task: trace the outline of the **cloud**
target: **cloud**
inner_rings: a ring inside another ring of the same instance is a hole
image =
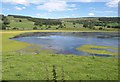
[[[111,0],[60,0],[60,1],[73,2],[107,2]]]
[[[24,6],[29,6],[31,4],[39,4],[44,3],[50,0],[2,0],[3,4],[4,3],[17,4],[26,5]]]
[[[49,1],[50,0],[25,0],[30,3],[28,4],[42,4]]]
[[[49,2],[47,2],[41,5],[37,6],[37,9],[41,10],[45,10],[49,12],[58,11],[71,10],[73,9],[71,8],[75,9],[73,8],[77,6],[74,4],[68,4],[64,1],[53,1],[55,2],[51,1]]]
[[[25,7],[21,7],[15,6],[14,8],[17,10],[22,10],[27,8]]]
[[[16,6],[15,9],[18,10],[22,10],[22,8]]]
[[[62,2],[109,2],[111,0],[2,0],[3,3],[7,3],[16,4],[21,4],[27,6],[31,4],[41,4],[49,2],[57,2],[55,1]],[[113,1],[114,1],[115,0],[113,0]]]
[[[76,4],[72,4],[70,5],[68,6],[70,7],[76,7]]]
[[[3,3],[9,3],[14,4],[18,4],[27,5],[25,6],[29,5],[29,2],[26,0],[2,0]]]
[[[111,1],[106,3],[107,6],[110,7],[118,7],[119,0],[111,0]]]
[[[19,4],[27,6],[31,4],[40,4],[38,5],[43,4],[47,3],[46,4],[49,2],[54,2],[52,3],[57,2],[67,2],[65,3],[72,2],[106,2],[106,5],[110,7],[117,7],[118,5],[119,0],[2,0],[3,3],[18,4]],[[73,4],[72,6],[74,6]]]
[[[37,5],[37,9],[41,10],[45,10],[49,12],[58,11],[63,11],[68,10],[72,11],[73,10],[77,10],[76,5],[77,4],[68,4],[68,2],[96,2],[109,1],[107,0],[2,0],[3,3],[8,3],[17,5],[18,4],[25,5],[23,6],[28,6],[32,4],[36,4]],[[21,10],[26,8],[24,8],[16,7],[15,9],[17,10]]]
[[[26,9],[26,7],[22,7],[22,9]]]
[[[94,16],[94,13],[88,13],[89,16]]]
[[[44,17],[48,15],[48,13],[38,13],[34,16],[39,17]]]

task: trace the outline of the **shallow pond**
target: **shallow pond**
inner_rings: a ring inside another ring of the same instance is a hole
[[[118,46],[118,33],[104,32],[39,32],[35,33],[28,33],[19,35],[14,37],[13,39],[16,40],[23,42],[28,42],[28,43],[41,45],[44,49],[49,49],[54,50],[55,53],[60,54],[67,54],[84,55],[89,55],[91,54],[87,53],[80,51],[79,51],[75,49],[83,45],[89,44],[94,45],[105,46],[109,46],[117,48]],[[111,52],[118,52],[117,50],[105,49]],[[94,55],[101,56],[109,56],[109,53],[108,55],[100,54],[96,54]],[[94,49],[92,50],[98,50],[96,49],[92,48]]]

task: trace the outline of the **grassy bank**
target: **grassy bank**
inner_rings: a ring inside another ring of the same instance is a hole
[[[61,55],[53,54],[49,54],[48,52],[44,51],[37,54],[32,55],[30,54],[21,54],[17,52],[14,51],[18,50],[23,49],[29,46],[31,46],[31,44],[15,41],[8,38],[10,38],[21,33],[27,32],[31,32],[29,31],[3,31],[2,34],[2,41],[3,49],[2,47],[3,55],[2,53],[3,63],[2,61],[3,67],[2,73],[3,75],[3,80],[32,80],[43,80],[48,79],[52,80],[53,78],[53,73],[57,72],[56,73],[57,79],[62,80],[60,79],[71,80],[117,80],[118,78],[118,60],[117,58],[107,57],[95,57],[89,56],[91,57],[85,56],[66,55],[60,54]],[[56,69],[55,67],[53,72],[53,65],[55,65]],[[34,31],[30,31],[33,32],[37,32],[38,30]],[[50,32],[56,32],[54,31],[49,31]],[[42,31],[40,31],[38,32],[41,32],[44,32]],[[48,31],[44,31],[45,32],[49,32]]]
[[[18,50],[30,45],[30,44],[22,42],[20,42],[10,39],[9,38],[21,33],[17,32],[13,34],[14,33],[11,33],[7,34],[9,33],[2,33],[2,51],[5,52],[13,51]]]
[[[0,33],[5,34],[3,33],[7,34],[5,33],[11,33],[9,34],[13,33],[17,34],[29,32],[118,32],[118,30],[114,31],[110,31],[102,30],[14,30],[16,31],[12,30],[2,30],[4,31],[0,31]]]

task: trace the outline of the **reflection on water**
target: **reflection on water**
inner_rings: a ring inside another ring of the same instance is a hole
[[[92,33],[94,32],[89,33],[91,32],[83,32],[85,33],[77,32],[60,32],[62,33],[58,32],[59,33],[54,32],[50,33],[49,32],[47,33],[43,32],[41,33],[35,33],[27,34],[27,37],[26,35],[22,35],[22,38],[20,35],[18,38],[14,38],[14,39],[19,41],[26,42],[33,44],[39,44],[43,46],[45,50],[46,49],[51,49],[55,51],[55,53],[62,54],[69,54],[84,55],[90,55],[87,53],[76,50],[76,48],[86,44],[98,45],[103,46],[107,46],[118,47],[118,33],[112,33],[96,32]],[[106,49],[109,51],[113,52],[117,52],[117,50]],[[101,56],[104,54],[95,54],[99,56],[101,55]]]

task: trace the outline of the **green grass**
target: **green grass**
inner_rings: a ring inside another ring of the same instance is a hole
[[[57,79],[61,80],[62,78],[60,77],[64,74],[64,79],[67,80],[118,80],[118,60],[117,58],[107,57],[93,57],[83,56],[67,55],[59,54],[54,54],[44,51],[42,51],[38,54],[33,54],[35,55],[29,54],[21,54],[17,52],[14,51],[18,50],[23,49],[29,46],[31,46],[30,44],[22,42],[11,40],[9,38],[19,34],[22,33],[26,32],[25,31],[21,32],[13,31],[10,33],[6,31],[4,32],[2,32],[2,43],[3,47],[2,52],[3,50],[2,58],[3,62],[2,63],[3,71],[2,69],[2,74],[3,80],[44,80],[48,78],[51,80],[52,80],[52,66],[55,65],[56,67]],[[62,67],[64,71],[64,72],[62,75]]]
[[[7,17],[10,21],[10,25],[8,25],[12,28],[15,28],[24,29],[22,28],[27,29],[25,28],[29,29],[32,29],[34,26],[34,22],[28,20],[23,18],[19,18]],[[20,19],[22,22],[19,22]]]
[[[8,38],[15,36],[16,34],[20,34],[21,33],[12,34],[8,33],[10,34],[2,34],[2,51],[5,52],[13,51],[21,49],[27,46],[30,46],[30,44],[23,42],[19,42]]]
[[[30,29],[34,27],[34,23],[32,22],[11,22],[10,25],[10,27],[14,28],[13,27],[20,28],[23,29],[21,28],[26,28]]]
[[[92,54],[99,54],[112,55],[118,55],[118,53],[116,52],[111,52],[104,49],[107,49],[118,50],[118,48],[115,48],[110,46],[106,46],[92,45],[89,44],[87,45],[88,44],[84,45],[76,49],[78,50]],[[100,50],[94,50],[94,48],[98,49],[102,49]]]
[[[92,57],[78,56],[69,55],[67,56],[62,55],[44,54],[40,54],[32,55],[26,54],[20,55],[13,53],[15,54],[8,53],[10,54],[4,54],[3,59],[3,79],[8,80],[13,80],[11,79],[18,80],[38,80],[45,80],[48,73],[50,79],[52,80],[52,65],[56,65],[57,79],[61,80],[61,75],[62,71],[61,70],[63,66],[64,71],[64,75],[66,80],[91,80],[89,79],[96,80],[111,80],[109,79],[113,80],[117,80],[118,78],[118,64],[117,59],[113,58],[110,58],[96,57],[93,59]],[[48,71],[47,73],[46,69],[47,67]]]

